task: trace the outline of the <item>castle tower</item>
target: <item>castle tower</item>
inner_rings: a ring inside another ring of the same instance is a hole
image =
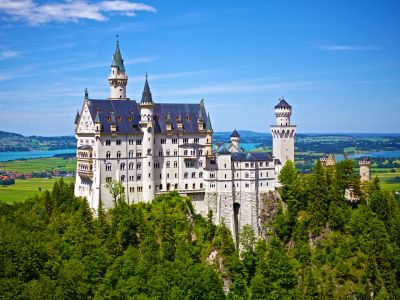
[[[116,49],[112,59],[111,70],[108,80],[110,85],[110,100],[126,100],[126,88],[128,77],[125,73],[125,70],[122,57],[120,51],[118,40],[117,42]]]
[[[231,145],[234,147],[230,148],[233,150],[230,152],[239,152],[240,148],[240,135],[237,131],[236,128],[231,135],[230,137]]]
[[[279,103],[275,107],[276,125],[272,125],[270,129],[273,139],[273,155],[275,159],[279,159],[282,165],[285,165],[286,161],[290,160],[294,163],[294,139],[296,131],[296,125],[290,125],[290,117],[292,113],[292,106],[289,105],[284,98],[281,98]]]
[[[143,201],[148,202],[153,200],[155,195],[154,178],[154,129],[153,112],[154,104],[148,83],[147,74],[146,77],[144,88],[140,105],[140,113],[141,119],[139,124],[143,132],[142,149],[143,164],[142,166],[143,172],[142,176],[143,182]]]
[[[370,160],[368,157],[364,157],[363,159],[359,161],[360,171],[360,181],[363,182],[367,182],[371,180],[370,168],[370,164],[371,164]]]

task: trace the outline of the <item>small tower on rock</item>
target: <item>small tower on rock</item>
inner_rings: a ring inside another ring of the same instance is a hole
[[[279,159],[283,167],[288,159],[294,162],[294,139],[296,131],[296,125],[291,125],[290,119],[292,112],[292,106],[288,104],[284,98],[281,98],[279,103],[275,107],[276,125],[272,125],[270,129],[273,139],[273,155],[275,159]]]
[[[233,146],[232,148],[232,152],[239,152],[240,148],[240,135],[237,131],[236,128],[231,135],[230,137],[231,145]]]
[[[124,65],[119,46],[119,43],[117,39],[117,43],[111,66],[111,71],[108,79],[110,86],[110,100],[126,100],[126,89],[128,77],[125,73]]]
[[[370,168],[370,164],[371,164],[370,160],[368,157],[364,157],[363,159],[359,161],[360,171],[360,181],[363,182],[367,182],[371,180]]]

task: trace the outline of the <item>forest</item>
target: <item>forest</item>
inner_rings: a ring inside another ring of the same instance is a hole
[[[118,198],[114,208],[106,212],[100,203],[98,215],[94,217],[85,199],[74,197],[73,185],[60,180],[54,184],[53,190],[12,205],[0,202],[0,299],[400,299],[400,216],[399,205],[392,193],[382,192],[377,178],[368,184],[361,184],[354,170],[354,162],[345,160],[330,168],[325,168],[317,161],[312,174],[301,175],[290,162],[284,166],[279,177],[282,184],[277,214],[271,224],[263,224],[271,229],[266,239],[258,239],[250,226],[245,226],[240,233],[240,249],[236,249],[230,231],[224,224],[214,226],[211,213],[206,219],[195,213],[190,199],[173,192],[156,198],[152,203],[127,204],[122,196]],[[349,203],[343,195],[349,186],[361,197],[359,203]]]

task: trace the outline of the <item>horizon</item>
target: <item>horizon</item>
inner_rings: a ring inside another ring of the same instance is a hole
[[[147,1],[139,4],[132,1],[107,2],[83,0],[62,1],[58,4],[47,0],[29,0],[16,7],[10,2],[0,3],[0,108],[2,112],[0,131],[20,133],[26,136],[73,136],[73,126],[76,110],[82,107],[84,89],[89,88],[89,98],[105,99],[109,97],[108,73],[118,34],[121,51],[128,77],[127,96],[133,99],[140,99],[146,72],[149,72],[149,84],[155,101],[161,103],[171,102],[196,103],[204,98],[215,132],[229,132],[241,127],[254,132],[269,133],[269,126],[275,123],[273,108],[282,96],[293,106],[292,122],[305,134],[394,134],[400,131],[398,116],[400,108],[400,21],[398,17],[400,2],[392,0],[377,2],[319,1],[315,0],[302,3],[255,2],[251,5],[226,1],[194,3]]]

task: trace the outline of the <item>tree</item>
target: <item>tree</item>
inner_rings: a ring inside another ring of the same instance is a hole
[[[239,239],[240,243],[242,246],[244,251],[253,252],[253,248],[256,241],[256,236],[254,230],[252,226],[248,224],[245,224],[240,232],[240,236]]]
[[[125,197],[124,196],[124,190],[122,182],[121,182],[117,180],[111,180],[111,181],[106,183],[106,187],[110,193],[114,201],[115,206],[116,205],[118,201],[123,201]]]

